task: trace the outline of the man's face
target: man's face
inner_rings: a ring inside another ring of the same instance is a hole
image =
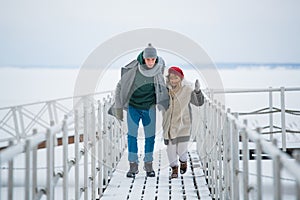
[[[156,58],[145,58],[145,62],[147,67],[151,69],[151,67],[152,69],[155,64]]]

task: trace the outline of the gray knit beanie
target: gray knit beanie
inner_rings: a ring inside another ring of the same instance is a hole
[[[147,47],[144,49],[143,58],[156,58],[157,56],[157,52],[155,48],[150,44],[152,43],[149,43]]]

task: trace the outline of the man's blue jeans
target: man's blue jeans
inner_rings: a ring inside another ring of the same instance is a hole
[[[138,134],[139,122],[141,119],[144,129],[145,139],[144,154],[145,152],[144,158],[144,162],[149,162],[153,161],[153,153],[155,140],[156,118],[156,110],[155,106],[153,106],[148,110],[138,109],[134,107],[130,106],[129,105],[127,112],[128,137],[128,158],[129,162],[134,162],[138,163],[138,149],[137,138]]]

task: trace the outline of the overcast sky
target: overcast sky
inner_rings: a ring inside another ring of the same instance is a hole
[[[80,66],[92,51],[103,42],[123,32],[141,28],[157,28],[175,31],[188,37],[196,42],[205,49],[210,57],[216,62],[287,62],[291,63],[300,62],[300,1],[294,0],[250,0],[246,1],[234,0],[207,1],[193,0],[182,1],[174,0],[160,1],[156,0],[148,1],[137,0],[127,1],[119,1],[109,0],[105,1],[63,0],[53,0],[49,1],[33,0],[20,1],[14,0],[0,0],[0,66],[19,65],[23,66],[42,65],[71,65]]]

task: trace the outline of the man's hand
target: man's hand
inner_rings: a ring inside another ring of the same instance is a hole
[[[121,121],[123,121],[123,109],[121,108],[117,108],[115,109],[116,113],[116,118]]]

